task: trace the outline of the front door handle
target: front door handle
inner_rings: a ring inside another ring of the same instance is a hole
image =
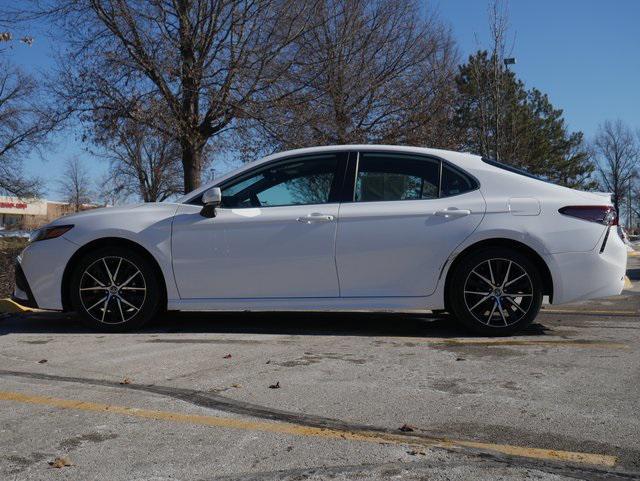
[[[309,224],[323,222],[330,222],[334,220],[334,216],[320,213],[311,213],[309,215],[297,218],[298,222]]]
[[[471,211],[467,209],[462,209],[448,208],[450,209],[439,210],[435,212],[435,215],[447,218],[459,217],[463,217],[471,214]]]

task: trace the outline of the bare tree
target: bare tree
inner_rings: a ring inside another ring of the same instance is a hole
[[[24,35],[14,39],[13,25],[8,21],[10,17],[0,13],[0,192],[25,197],[37,196],[41,186],[40,179],[23,174],[23,159],[38,150],[45,142],[50,132],[56,128],[63,116],[58,116],[48,107],[41,94],[41,88],[33,77],[11,64],[6,57],[6,50],[15,48],[18,42],[30,46],[33,41],[32,37]]]
[[[401,142],[414,135],[429,119],[414,114],[429,108],[452,78],[456,58],[454,44],[449,32],[434,15],[420,10],[420,3],[414,0],[320,0],[312,11],[315,29],[309,29],[295,40],[294,45],[303,60],[290,70],[284,90],[296,92],[257,114],[260,129],[266,136],[271,148],[284,148],[323,144],[382,141]]]
[[[635,215],[636,225],[636,232],[640,226],[640,181],[636,178],[634,183],[631,186],[629,194],[630,195],[629,202],[631,214],[630,216],[631,220]],[[629,222],[627,227],[632,227],[633,222],[630,222]]]
[[[46,107],[42,99],[38,86],[33,78],[3,60],[0,53],[0,191],[23,197],[36,195],[40,187],[40,181],[36,178],[25,175],[22,168],[24,158],[41,147],[45,142],[49,134],[58,125],[59,117]]]
[[[75,212],[82,210],[83,205],[91,203],[92,192],[91,189],[91,178],[88,171],[82,161],[77,157],[72,157],[66,161],[63,176],[58,179],[58,192],[62,195],[64,200],[72,206]]]
[[[180,147],[173,137],[168,136],[162,132],[128,119],[120,119],[96,137],[96,141],[102,149],[101,153],[110,163],[111,190],[116,191],[121,195],[138,197],[147,202],[160,202],[183,191],[180,158]]]
[[[469,67],[465,73],[469,80],[475,87],[474,100],[477,117],[473,127],[475,143],[479,148],[478,154],[500,160],[509,159],[509,146],[513,146],[518,135],[517,129],[506,123],[514,123],[514,119],[508,119],[505,110],[513,100],[514,93],[510,85],[513,75],[504,68],[504,60],[507,53],[507,38],[509,30],[509,9],[508,0],[490,0],[488,6],[490,41],[490,46],[486,54],[486,61],[480,62],[468,62]],[[480,51],[480,42],[476,41]]]
[[[231,0],[34,0],[40,15],[48,15],[57,20],[70,52],[61,68],[60,96],[81,111],[109,110],[143,124],[149,120],[138,115],[137,103],[152,99],[161,104],[166,134],[173,137],[180,146],[185,191],[191,191],[199,185],[202,166],[202,155],[209,140],[234,127],[234,122],[257,104],[271,101],[283,92],[275,88],[280,78],[289,70],[296,52],[290,42],[306,29],[309,3],[292,0],[263,0],[259,1]]]
[[[620,216],[620,209],[629,186],[636,173],[640,160],[640,143],[629,127],[620,120],[612,121],[607,120],[600,125],[592,143],[592,147],[602,187],[612,193],[613,202],[616,211]]]
[[[110,171],[109,171],[96,181],[96,202],[106,207],[109,206],[113,206],[123,204],[128,202],[130,198],[130,194],[124,190],[124,187],[114,177]]]
[[[503,118],[502,106],[504,75],[503,64],[505,56],[506,46],[506,38],[509,27],[509,13],[507,0],[493,0],[490,5],[489,10],[489,22],[492,44],[492,53],[491,58],[493,66],[492,77],[492,89],[495,127],[493,140],[496,156],[496,160],[500,160],[501,134],[501,125]]]

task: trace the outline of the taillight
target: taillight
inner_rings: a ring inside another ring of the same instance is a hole
[[[559,213],[566,215],[588,221],[598,223],[609,226],[617,224],[617,217],[614,208],[611,206],[567,206],[559,209]]]

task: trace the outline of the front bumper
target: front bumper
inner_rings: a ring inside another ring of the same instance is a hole
[[[12,300],[23,306],[33,308],[38,308],[37,304],[21,266],[20,257],[18,257],[15,262],[14,266],[15,270],[15,285],[13,294],[11,297]]]
[[[20,304],[29,307],[37,307],[43,309],[62,310],[62,279],[66,265],[78,248],[76,244],[62,237],[36,242],[28,245],[17,259],[16,266],[16,289],[13,296],[14,300]]]
[[[617,234],[615,228],[611,228],[605,244],[602,238],[594,250],[587,252],[572,252],[548,255],[545,259],[551,271],[554,287],[553,304],[561,304],[576,301],[619,295],[623,291],[627,262],[627,249],[623,242]],[[604,246],[601,253],[601,246]]]

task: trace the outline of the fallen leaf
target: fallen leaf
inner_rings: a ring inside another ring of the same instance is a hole
[[[265,364],[270,364],[271,361],[269,360],[267,360]]]
[[[242,386],[238,384],[232,384],[231,387],[235,388],[239,388]]]
[[[47,359],[42,359],[38,361],[39,364],[43,364],[48,362]]]
[[[269,388],[272,389],[279,389],[280,387],[279,381],[277,382],[276,383],[276,384],[269,385]]]
[[[461,357],[459,357],[455,359],[457,360],[455,361],[465,361],[466,359]]]
[[[426,453],[421,451],[413,450],[409,451],[407,451],[407,453],[413,456],[418,455],[426,455]]]
[[[415,428],[407,424],[403,424],[399,429],[400,431],[405,432],[413,432]]]
[[[56,468],[62,468],[67,466],[71,466],[73,465],[71,461],[66,457],[57,457],[52,461],[48,463],[51,467]]]
[[[119,384],[123,385],[127,385],[132,383],[132,380],[129,378],[125,377]]]
[[[228,359],[232,357],[232,355],[230,354],[228,354],[222,357],[225,359]]]

